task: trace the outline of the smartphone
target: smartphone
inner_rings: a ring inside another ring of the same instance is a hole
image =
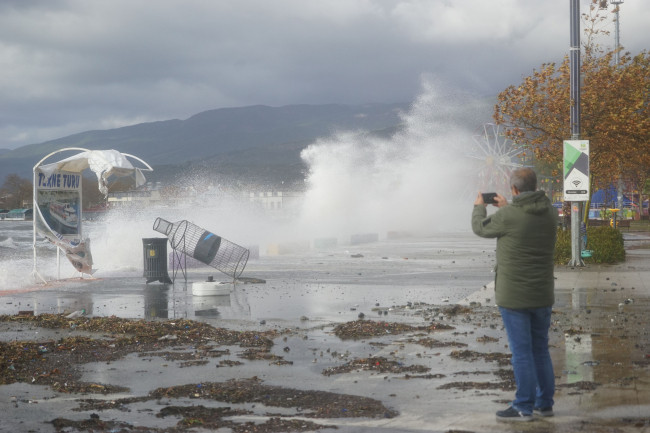
[[[495,193],[482,193],[482,197],[485,204],[494,204],[496,203],[495,198],[497,194]]]

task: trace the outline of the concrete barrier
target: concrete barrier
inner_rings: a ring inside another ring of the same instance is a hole
[[[336,247],[338,242],[337,238],[318,238],[313,241],[314,248],[317,249],[323,249],[332,248]]]
[[[271,256],[289,254],[303,252],[310,250],[310,245],[308,241],[298,241],[300,242],[295,242],[272,244],[267,245],[267,255]]]
[[[377,242],[379,239],[379,235],[376,233],[363,233],[361,234],[353,234],[351,237],[350,241],[352,245],[356,245],[360,244]]]

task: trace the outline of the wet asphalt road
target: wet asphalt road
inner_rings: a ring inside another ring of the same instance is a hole
[[[474,314],[453,317],[433,313],[435,319],[454,325],[456,329],[435,338],[468,344],[468,349],[484,352],[507,353],[506,340],[498,317],[490,307],[493,301],[489,286],[494,259],[494,242],[477,238],[467,232],[422,239],[407,238],[266,256],[250,260],[242,276],[266,281],[258,284],[234,284],[227,296],[193,296],[192,284],[219,274],[211,269],[190,269],[187,284],[179,278],[174,285],[145,284],[140,269],[101,272],[92,280],[69,279],[44,286],[36,285],[1,292],[0,314],[16,314],[21,311],[40,313],[65,313],[82,309],[90,316],[115,316],[138,319],[196,319],[218,327],[241,329],[292,329],[286,340],[276,342],[275,351],[294,363],[290,366],[272,366],[263,361],[252,361],[228,370],[211,365],[181,368],[173,363],[129,357],[109,365],[98,363],[84,365],[85,379],[130,387],[129,396],[144,395],[154,387],[257,376],[269,384],[371,396],[401,413],[394,419],[337,419],[324,421],[338,426],[340,432],[402,432],[459,430],[477,432],[520,431],[521,427],[505,426],[494,421],[494,411],[502,408],[512,396],[512,391],[465,389],[440,390],[442,384],[461,380],[486,381],[497,367],[485,361],[467,362],[450,359],[451,348],[428,349],[406,342],[407,336],[375,338],[386,345],[372,345],[370,340],[342,341],[331,333],[334,324],[356,320],[362,312],[366,319],[394,321],[420,325],[432,319],[418,303],[441,307],[457,303],[479,303],[484,306]],[[555,322],[552,334],[552,352],[558,384],[556,418],[537,422],[527,431],[566,432],[587,425],[590,431],[650,431],[649,321],[646,313],[650,304],[649,235],[628,233],[625,244],[630,247],[626,263],[614,266],[573,269],[558,266]],[[1,431],[55,431],[47,422],[61,415],[74,420],[88,418],[89,412],[77,411],[79,395],[61,395],[41,386],[17,384],[0,386]],[[353,357],[385,356],[407,364],[424,364],[445,378],[434,380],[405,380],[403,376],[358,372],[328,377],[321,375],[323,368],[340,365]],[[177,420],[159,419],[152,414],[160,403],[133,406],[129,412],[102,411],[101,419],[120,419],[135,425],[158,427],[174,425]],[[0,335],[4,341],[61,338],[72,330],[59,334],[44,330],[3,326]],[[594,391],[577,390],[570,385],[583,382],[599,383]],[[258,407],[250,420],[264,420],[264,410]],[[496,342],[478,343],[478,336],[491,336]],[[636,418],[637,425],[623,421]]]

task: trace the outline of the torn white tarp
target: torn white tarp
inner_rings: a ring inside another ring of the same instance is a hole
[[[79,273],[91,275],[96,271],[93,267],[93,261],[90,249],[90,239],[86,238],[78,242],[65,239],[59,239],[47,234],[43,234],[47,239],[58,247],[64,252],[66,257]]]
[[[112,176],[128,176],[135,173],[135,177],[136,187],[143,185],[146,181],[141,169],[134,167],[124,154],[116,150],[88,150],[54,163],[40,166],[39,170],[46,175],[53,173],[54,171],[77,172],[81,172],[88,168],[95,173],[98,179],[99,189],[106,197],[108,193],[107,181]]]

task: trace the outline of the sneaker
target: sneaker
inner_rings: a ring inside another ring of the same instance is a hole
[[[526,414],[522,412],[517,410],[511,406],[508,409],[496,412],[497,420],[506,421],[532,421],[533,419],[532,414]]]
[[[544,417],[550,417],[554,416],[553,408],[551,407],[546,407],[542,408],[536,407],[534,409],[534,414]]]

